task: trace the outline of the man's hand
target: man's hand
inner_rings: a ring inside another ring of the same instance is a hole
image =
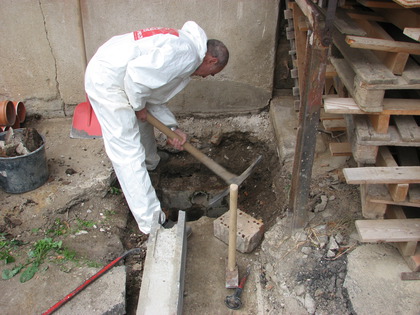
[[[174,130],[175,133],[180,136],[182,140],[175,138],[172,139],[168,138],[167,143],[172,146],[176,149],[182,151],[184,150],[183,145],[184,144],[186,143],[187,138],[187,134],[182,131],[182,130],[177,128],[177,129]]]
[[[138,111],[135,112],[137,119],[142,120],[140,121],[145,122],[147,119],[147,108],[143,108],[142,110]]]

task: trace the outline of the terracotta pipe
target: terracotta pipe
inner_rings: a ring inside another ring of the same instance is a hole
[[[14,105],[12,101],[6,100],[4,101],[0,101],[0,126],[11,126],[15,123],[16,117],[16,110]]]
[[[13,103],[15,107],[17,118],[17,120],[21,123],[23,123],[25,121],[26,115],[26,108],[23,102],[19,101],[14,101]]]

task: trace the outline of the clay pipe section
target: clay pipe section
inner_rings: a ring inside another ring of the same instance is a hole
[[[16,115],[16,110],[14,105],[12,101],[6,100],[0,102],[0,126],[13,126],[17,118]]]

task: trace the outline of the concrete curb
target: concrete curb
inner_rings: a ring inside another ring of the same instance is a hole
[[[186,256],[187,248],[186,244],[185,219],[185,212],[180,210],[177,224],[172,229],[164,229],[159,222],[159,214],[157,211],[153,218],[153,223],[147,246],[147,253],[145,261],[142,282],[136,315],[153,314],[182,314],[184,283]]]

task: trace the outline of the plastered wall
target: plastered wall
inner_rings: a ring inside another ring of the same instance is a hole
[[[75,105],[84,100],[83,77],[86,64],[99,46],[112,36],[143,28],[154,26],[181,28],[184,22],[190,20],[196,21],[206,32],[209,38],[216,38],[224,41],[230,51],[230,62],[223,72],[212,78],[194,79],[185,90],[175,97],[170,105],[175,113],[231,113],[255,111],[267,105],[272,93],[276,48],[276,31],[279,7],[279,0],[174,0],[168,1],[118,0],[0,0],[0,11],[2,19],[0,25],[1,41],[0,100],[6,99],[24,101],[29,114],[37,113],[47,117],[54,117],[72,114]]]

